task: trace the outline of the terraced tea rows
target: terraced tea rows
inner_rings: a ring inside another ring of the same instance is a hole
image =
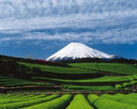
[[[126,64],[122,63],[124,64],[118,63],[96,63],[98,64],[94,63],[75,63],[71,64],[68,65],[70,65],[77,68],[81,68],[93,70],[98,70],[111,72],[115,73],[126,74],[136,74],[137,72],[137,65],[128,64],[124,63]]]
[[[1,94],[0,97],[0,109],[20,109],[18,108],[25,109],[137,109],[137,93],[131,93],[131,94],[124,95],[126,94],[117,94],[113,95],[105,94],[99,96],[94,94],[85,95],[81,94],[72,95],[70,94],[59,95],[57,94],[50,95],[40,94],[19,94],[6,94],[8,95]]]
[[[35,81],[33,81],[20,79],[5,77],[0,76],[0,85],[6,87],[7,91],[11,89],[14,91],[15,90],[26,90],[24,89],[32,90],[37,89],[37,90],[41,89],[46,90],[60,90],[60,89],[64,91],[66,90],[68,91],[77,90],[82,91],[86,90],[95,91],[106,91],[111,90],[109,91],[120,90],[126,88],[127,90],[127,88],[136,84],[137,84],[137,79],[136,81],[137,76],[136,75],[133,75],[129,76],[117,77],[112,76],[108,77],[103,77],[92,79],[80,79],[76,80],[58,79],[53,78],[39,77],[34,77],[31,79],[37,80]],[[36,79],[40,79],[40,81],[36,81],[38,80]],[[112,79],[112,80],[109,79],[113,78]],[[130,88],[129,89],[130,91]]]
[[[73,99],[70,103],[70,105],[67,105],[69,106],[65,109],[93,109],[93,108],[89,103],[84,96],[85,95],[79,94],[77,95],[75,95]]]
[[[37,85],[41,86],[50,85],[48,83],[38,82],[34,82],[26,80],[13,78],[0,76],[0,86],[8,86],[6,87],[14,86],[19,86],[32,85]]]
[[[136,83],[137,85],[137,68],[136,64],[124,63],[99,62],[97,63],[95,62],[91,63],[87,62],[83,63],[52,63],[44,61],[36,60],[23,59],[19,59],[8,57],[4,57],[6,58],[0,58],[0,67],[1,72],[0,77],[0,92],[5,93],[10,92],[8,91],[27,90],[27,91],[34,90],[55,91],[60,91],[64,92],[71,91],[101,91],[127,91],[127,90],[131,92],[132,91],[137,92]]]
[[[134,85],[137,83],[136,78],[137,80],[137,76],[136,74],[137,70],[136,66],[128,64],[110,63],[98,63],[99,69],[97,69],[97,63],[79,63],[67,64],[70,66],[65,68],[57,66],[41,65],[39,63],[39,65],[28,63],[19,63],[28,67],[33,68],[39,68],[43,71],[44,71],[42,75],[44,76],[31,76],[31,79],[35,81],[42,81],[48,83],[46,82],[53,84],[58,85],[62,88],[60,89],[75,90],[117,90],[122,89],[129,86]],[[130,71],[125,69],[130,69]],[[128,85],[123,85],[123,84],[127,84]],[[50,71],[49,73],[47,72]],[[120,69],[119,67],[120,65]],[[115,66],[115,70],[114,68]],[[98,71],[99,70],[101,71]],[[76,71],[78,72],[75,72]]]

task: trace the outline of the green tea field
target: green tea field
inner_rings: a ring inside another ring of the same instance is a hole
[[[137,65],[132,63],[108,62],[91,62],[69,63],[51,63],[46,61],[25,59],[21,58],[17,58],[2,56],[0,56],[0,109],[137,109]]]
[[[32,90],[59,91],[68,92],[77,91],[81,91],[79,92],[86,91],[128,91],[133,92],[131,91],[136,91],[137,77],[137,65],[135,64],[127,63],[109,62],[97,62],[99,63],[93,62],[71,63],[52,63],[44,61],[38,60],[32,60],[20,58],[16,58],[3,56],[0,56],[0,67],[1,65],[0,73],[0,87],[2,92],[12,91],[23,90]]]
[[[137,98],[137,94],[135,93],[131,93],[126,95],[124,94],[117,94],[113,95],[105,94],[99,96],[95,94],[87,94],[89,95],[77,94],[74,95],[70,94],[62,94],[64,95],[56,94],[47,95],[45,94],[14,94],[0,95],[0,109],[137,109],[137,104],[136,100]]]

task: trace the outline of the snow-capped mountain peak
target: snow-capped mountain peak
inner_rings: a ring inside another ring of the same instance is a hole
[[[48,61],[64,61],[77,59],[86,58],[106,58],[110,59],[108,58],[113,58],[114,56],[115,55],[110,55],[103,52],[99,51],[95,49],[93,49],[81,43],[73,42],[69,44],[54,54],[47,58]]]

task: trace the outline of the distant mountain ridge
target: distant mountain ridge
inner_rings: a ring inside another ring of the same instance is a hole
[[[107,54],[103,52],[89,47],[84,44],[80,43],[73,42],[69,44],[54,54],[47,58],[47,61],[68,61],[77,59],[88,58],[93,58],[108,59],[113,59],[117,57],[114,55]]]

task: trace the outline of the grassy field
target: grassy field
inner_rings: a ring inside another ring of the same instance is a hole
[[[42,70],[43,71],[51,72],[52,74],[52,72],[55,73],[60,73],[65,74],[63,73],[67,74],[66,73],[70,74],[74,74],[74,73],[78,74],[85,73],[96,73],[96,71],[92,71],[87,69],[88,70],[79,68],[71,67],[62,67],[56,66],[46,65],[34,64],[30,63],[18,62],[21,64],[31,68],[38,68]]]
[[[11,87],[15,86],[19,86],[32,85],[36,85],[40,86],[51,85],[50,83],[40,82],[34,82],[26,80],[13,78],[6,77],[0,76],[0,84],[1,86],[5,86],[10,87],[11,85]]]
[[[103,62],[97,63],[93,62],[91,63],[87,62],[83,63],[64,63],[66,64],[60,63],[49,63],[51,62],[23,59],[19,59],[8,57],[3,57],[5,58],[0,58],[0,70],[2,71],[0,75],[0,87],[8,88],[13,86],[15,90],[17,86],[18,87],[23,89],[23,87],[30,87],[30,85],[33,90],[37,90],[38,89],[34,87],[36,86],[40,86],[41,90],[45,86],[44,90],[49,91],[57,91],[55,90],[62,91],[107,91],[126,90],[124,91],[131,90],[135,90],[129,87],[131,87],[136,86],[137,82],[137,67],[135,64],[119,63],[101,63]]]
[[[137,74],[137,66],[135,65],[128,64],[112,63],[74,63],[70,64],[69,63],[70,67],[61,67],[57,66],[45,65],[36,64],[21,62],[19,62],[20,64],[25,65],[32,68],[35,67],[41,69],[43,71],[51,72],[64,73],[74,74],[75,72],[76,74],[83,73],[95,73],[99,70],[100,71],[105,71],[114,73],[123,74],[129,74],[127,75],[133,74]]]
[[[60,79],[46,78],[46,80],[44,81],[28,81],[20,79],[5,77],[0,76],[0,85],[6,87],[27,86],[42,86],[40,87],[50,86],[52,87],[56,85],[58,86],[58,85],[60,86],[62,91],[77,91],[75,90],[83,91],[81,90],[86,91],[84,90],[89,91],[99,91],[118,90],[126,88],[127,91],[128,86],[131,86],[137,84],[136,78],[135,74],[133,77],[133,75],[131,76],[127,76],[122,78],[122,77],[117,78],[112,76],[112,80],[108,79],[110,77],[103,77],[95,79],[91,80],[93,79],[85,80],[87,79],[83,80],[82,79],[80,80],[70,80]],[[117,83],[119,79],[124,80],[129,80],[128,82],[124,82],[120,81],[122,83],[120,84]],[[46,77],[41,78],[43,77],[35,77],[32,79],[39,79],[39,78],[44,80],[45,78]],[[114,78],[116,78],[117,79],[113,81]],[[52,80],[50,81],[45,81],[47,80]]]
[[[0,109],[38,109],[137,109],[137,104],[136,100],[137,98],[137,94],[135,93],[132,93],[128,94],[113,94],[115,95],[104,94],[99,96],[94,94],[90,94],[86,95],[82,94],[74,94],[76,95],[68,94],[59,95],[57,94],[48,95],[44,94],[6,94],[8,95],[1,94],[0,97]]]
[[[91,63],[87,62],[83,63],[64,63],[66,64],[58,63],[52,63],[44,61],[30,60],[17,58],[3,57],[5,58],[0,58],[0,109],[137,109],[137,93],[129,93],[130,92],[137,92],[137,67],[135,64],[119,63],[94,63],[96,62]],[[128,93],[130,94],[115,94],[120,92],[123,93]],[[5,92],[7,94],[1,94]]]
[[[94,109],[89,103],[84,96],[85,95],[80,94],[76,94],[78,95],[75,95],[73,99],[70,103],[70,105],[67,105],[69,106],[65,109],[85,109],[83,108],[88,109]]]
[[[24,62],[18,62],[20,66],[21,65],[25,65],[26,67],[30,69],[34,68],[34,69],[37,68],[42,71],[41,74],[43,75],[39,76],[40,75],[34,75],[40,72],[38,72],[32,73],[34,72],[30,70],[31,72],[30,74],[28,71],[23,73],[25,74],[23,75],[30,75],[30,79],[22,78],[22,79],[10,77],[0,76],[0,86],[8,87],[25,86],[52,86],[50,87],[56,86],[60,88],[60,90],[65,91],[74,91],[78,90],[89,91],[102,91],[107,90],[105,91],[112,90],[125,90],[125,87],[127,91],[127,88],[136,84],[137,84],[137,81],[136,68],[134,65],[110,63],[98,63],[101,68],[102,66],[102,69],[100,70],[107,71],[105,70],[109,71],[113,70],[113,72],[117,74],[117,72],[123,73],[122,72],[126,71],[128,75],[123,76],[118,75],[112,76],[108,74],[100,75],[98,72],[96,67],[97,67],[95,63],[76,63],[70,64],[69,63],[70,67],[66,67],[47,65],[39,64],[35,64]],[[134,73],[130,73],[128,70],[124,70],[126,69],[127,66],[127,69],[131,69]],[[122,68],[118,69],[114,68],[114,67],[118,67],[119,66]],[[107,69],[108,66],[109,69]]]
[[[73,85],[63,84],[62,87],[67,90],[75,91],[79,90],[77,91],[107,91],[111,90],[111,91],[116,90],[118,89],[112,86],[107,85],[109,86],[87,86],[77,85]]]
[[[70,79],[64,79],[54,78],[40,77],[32,77],[32,79],[36,79],[47,80],[53,80],[57,82],[69,82],[67,83],[71,82],[75,82],[73,83],[79,82],[83,83],[88,82],[112,82],[121,81],[125,81],[136,80],[137,79],[137,75],[130,75],[128,76],[106,76],[95,78],[81,79],[74,80]]]
[[[69,64],[70,66],[78,68],[81,68],[95,70],[106,71],[115,73],[128,74],[137,74],[137,66],[136,65],[128,64],[114,63],[72,63],[74,64]]]

